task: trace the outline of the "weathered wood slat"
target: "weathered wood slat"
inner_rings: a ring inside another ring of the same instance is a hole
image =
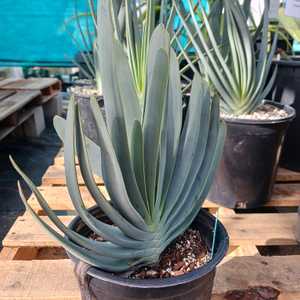
[[[300,206],[300,182],[298,183],[277,183],[274,185],[273,192],[272,196],[269,202],[266,203],[262,206],[267,207],[296,207]],[[218,205],[211,202],[208,203],[210,204],[205,207],[211,208],[218,207]]]
[[[42,186],[38,188],[39,190],[46,200],[49,206],[55,211],[61,211],[70,213],[74,213],[74,208],[71,201],[68,191],[67,187],[47,186]],[[90,207],[96,204],[93,199],[89,193],[86,187],[82,186],[81,185],[80,189],[82,197],[86,206],[86,207]],[[28,201],[29,205],[34,209],[34,211],[41,215],[44,213],[41,207],[38,203],[34,195],[31,195]],[[99,186],[101,191],[107,199],[110,199],[104,186]]]
[[[54,89],[58,89],[58,91],[61,87],[61,82],[56,78],[30,78],[28,79],[9,80],[1,82],[0,83],[0,88],[3,89],[27,90],[41,90],[46,89],[53,86]]]
[[[80,294],[76,279],[73,273],[73,266],[70,260],[66,259],[64,260],[18,261],[0,261],[0,300],[13,300],[80,300]],[[251,286],[269,286],[274,288],[280,290],[281,294],[278,300],[299,300],[300,292],[300,256],[287,256],[285,257],[239,257],[233,258],[222,263],[217,269],[212,300],[219,300],[224,299],[223,295],[227,292],[237,289],[246,289]]]
[[[283,168],[279,168],[277,174],[277,178],[275,179],[279,182],[299,182],[300,180],[300,172],[297,172],[293,171]]]
[[[5,79],[0,80],[0,88],[1,90],[3,86],[4,87],[8,85],[19,81],[24,80],[24,79],[9,78],[5,78]]]
[[[51,185],[56,186],[62,186],[66,185],[65,170],[64,166],[59,166],[53,165],[48,168],[42,179],[42,185],[47,186]],[[103,185],[103,179],[100,177],[96,176],[95,179],[97,184],[99,185]],[[85,183],[80,175],[78,177],[78,181],[81,186]],[[77,168],[77,173],[79,174],[80,173],[79,168]]]
[[[264,207],[295,207],[300,205],[300,184],[276,184],[275,187],[274,194],[270,202],[266,203]],[[38,189],[45,198],[52,209],[56,211],[74,212],[74,208],[73,206],[66,186],[42,186]],[[93,200],[86,187],[82,186],[81,185],[80,190],[82,194],[82,197],[87,207],[90,207],[96,203]],[[43,211],[37,201],[33,194],[27,201],[38,214],[43,214]],[[205,208],[213,209],[217,209],[218,205],[206,199],[203,206]],[[110,199],[104,186],[98,186],[107,199]]]
[[[230,244],[234,246],[257,245],[255,246],[274,245],[293,245],[297,244],[294,233],[294,229],[297,219],[297,213],[282,213],[280,214],[237,214],[221,216],[221,222],[225,225],[230,237]],[[30,215],[26,214],[23,216],[18,218],[4,239],[3,244],[4,247],[37,247],[41,248],[46,247],[52,247],[59,246],[59,244],[49,236],[40,225],[36,223]],[[71,216],[59,216],[60,220],[67,226],[73,217]],[[43,220],[50,224],[50,223],[47,217],[42,216]]]
[[[40,95],[41,95],[39,91],[22,91],[8,97],[0,102],[0,121],[4,120],[12,114],[18,111],[28,104],[29,103],[33,101],[37,101],[40,99]]]
[[[300,172],[297,172],[285,169],[286,168],[279,168],[277,173],[277,177],[276,178],[277,182],[299,182],[300,180]],[[54,161],[54,165],[59,166],[63,166],[64,164],[63,150],[55,157]]]
[[[64,161],[62,153],[60,152],[58,156],[56,157],[54,161],[54,165],[50,166],[45,174],[44,173],[43,180],[43,185],[58,185],[56,186],[62,185],[60,186],[66,185],[65,177],[64,172]],[[285,183],[289,182],[293,183],[294,182],[300,182],[300,173],[280,168],[277,175],[277,182]],[[97,183],[99,184],[103,184],[103,181],[101,177],[98,177],[98,179]],[[80,184],[84,184],[81,178],[78,178],[81,180],[79,180]]]
[[[15,91],[9,90],[0,90],[0,101],[16,93]]]

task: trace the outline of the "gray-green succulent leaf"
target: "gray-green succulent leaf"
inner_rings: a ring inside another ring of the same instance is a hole
[[[102,176],[101,157],[101,150],[99,146],[97,144],[87,137],[85,137],[86,145],[87,145],[87,149],[91,161],[97,163],[93,163],[91,167],[92,169],[94,174],[101,177]],[[65,135],[66,121],[65,119],[59,116],[55,116],[53,121],[54,127],[56,131],[57,134],[63,143],[64,143],[65,139]]]

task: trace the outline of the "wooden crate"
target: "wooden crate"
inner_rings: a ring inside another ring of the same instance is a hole
[[[282,169],[277,177],[276,187],[271,202],[266,205],[265,209],[271,209],[273,212],[237,213],[232,210],[220,208],[215,204],[207,200],[203,206],[211,210],[219,209],[220,220],[227,228],[230,238],[230,246],[228,254],[217,269],[213,300],[229,299],[224,296],[234,290],[244,290],[254,286],[267,286],[272,287],[280,291],[279,300],[300,300],[300,255],[270,256],[272,257],[261,256],[257,248],[273,246],[285,248],[297,246],[294,233],[294,229],[297,219],[296,207],[300,204],[300,174]],[[80,299],[79,290],[73,272],[73,266],[63,250],[58,243],[50,238],[34,221],[29,214],[25,212],[24,216],[19,217],[6,236],[3,241],[3,249],[0,254],[0,278],[6,278],[0,282],[0,299],[37,299],[58,299]],[[63,164],[51,167],[52,174],[49,178],[49,170],[46,174],[46,185],[39,187],[40,192],[44,195],[50,205],[56,212],[63,223],[67,225],[73,217],[74,210],[63,179]],[[45,221],[49,222],[35,198],[31,196],[28,201],[33,208]],[[87,208],[95,204],[83,184],[80,188]],[[98,178],[99,187],[105,195],[106,191],[102,181]],[[289,212],[274,212],[276,210],[280,211],[284,206]]]

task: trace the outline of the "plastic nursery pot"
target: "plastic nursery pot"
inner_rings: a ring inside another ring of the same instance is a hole
[[[69,94],[74,95],[74,96],[79,105],[80,112],[81,114],[81,118],[85,135],[91,139],[92,141],[97,142],[97,134],[96,127],[93,115],[90,106],[90,96],[86,96],[81,93],[77,92],[76,91],[71,89]],[[89,83],[80,83],[80,80],[77,86],[85,90],[91,89],[95,88],[93,84]],[[103,96],[99,94],[96,98],[102,111],[105,117]]]
[[[156,299],[171,300],[210,300],[214,281],[216,267],[226,254],[229,240],[227,232],[222,224],[218,222],[214,253],[213,258],[204,266],[187,274],[172,278],[162,279],[128,279],[127,277],[109,273],[93,267],[82,268],[85,271],[75,272],[78,280],[81,291],[82,299],[117,300],[152,300]],[[192,226],[200,231],[208,246],[210,247],[213,239],[213,230],[216,218],[202,209]],[[69,226],[72,229],[85,236],[89,234],[88,228],[82,223],[80,218],[76,217]],[[91,208],[92,214],[98,217],[102,215],[99,208]],[[78,259],[68,254],[75,264],[75,271],[81,263]]]
[[[208,198],[212,201],[228,208],[254,208],[259,207],[268,201],[271,195],[276,175],[281,150],[285,135],[289,124],[295,116],[295,112],[293,108],[268,101],[264,101],[265,104],[271,104],[283,109],[288,113],[288,117],[280,120],[251,120],[235,119],[225,120],[227,127],[227,134],[220,164],[217,169],[215,177]]]
[[[296,239],[299,244],[300,242],[300,207],[299,205],[298,212],[298,216],[296,226],[296,233],[295,231],[296,235]]]
[[[271,99],[285,105],[289,105],[293,107],[297,111],[295,112],[300,112],[300,57],[296,58],[292,56],[291,60],[284,61],[286,60],[275,61],[273,64],[278,66],[277,77],[271,95]],[[286,138],[284,144],[280,164],[285,167],[292,170],[296,171],[300,171],[300,141],[299,137],[300,127],[300,114],[297,114],[296,118],[291,124],[287,132]]]

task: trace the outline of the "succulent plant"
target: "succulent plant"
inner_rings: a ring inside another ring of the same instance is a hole
[[[225,128],[219,117],[219,103],[211,98],[207,84],[199,76],[195,74],[187,115],[183,123],[182,110],[182,100],[179,68],[175,53],[170,47],[170,39],[167,31],[162,24],[156,28],[150,40],[146,71],[147,75],[146,84],[147,88],[142,106],[138,98],[129,64],[129,59],[120,42],[116,39],[109,0],[101,0],[101,37],[105,42],[101,43],[99,51],[101,55],[100,68],[106,107],[106,123],[95,99],[91,99],[91,107],[98,132],[98,145],[84,137],[78,106],[74,99],[70,100],[66,122],[57,116],[55,125],[63,139],[65,152],[65,168],[68,191],[76,212],[91,231],[102,237],[104,241],[92,240],[71,230],[63,224],[51,209],[39,191],[12,159],[12,164],[32,190],[43,209],[56,228],[51,227],[33,211],[25,199],[20,186],[20,193],[26,207],[37,221],[74,256],[87,263],[108,271],[119,272],[128,270],[134,266],[156,264],[165,248],[191,225],[208,193],[214,173],[220,158],[224,141]],[[92,215],[85,206],[79,188],[75,162],[76,158],[85,184],[94,201],[111,221],[113,226]],[[100,164],[100,159],[103,179],[110,198],[106,199],[94,181],[93,165]]]
[[[238,0],[224,1],[216,1],[215,6],[225,20],[220,24],[223,38],[220,42],[220,27],[216,27],[214,22],[208,18],[205,11],[200,4],[196,12],[194,6],[191,0],[187,0],[189,7],[188,12],[183,8],[181,2],[173,0],[174,7],[189,38],[191,44],[194,48],[199,61],[200,72],[209,79],[221,98],[221,110],[228,114],[239,115],[253,112],[263,101],[272,87],[276,77],[276,69],[267,85],[266,83],[269,73],[274,53],[276,49],[277,37],[277,32],[269,52],[268,37],[269,13],[269,0],[265,0],[265,6],[261,24],[254,34],[249,25],[249,7],[250,1],[245,1],[242,7]],[[196,73],[197,71],[190,60],[190,64]],[[259,36],[261,44],[256,43]],[[202,26],[199,25],[200,18]],[[258,45],[258,51],[255,50]],[[186,56],[188,60],[188,54]]]
[[[150,38],[156,25],[163,22],[167,13],[167,0],[142,0],[138,1],[134,0],[113,0],[111,4],[113,23],[116,39],[123,44],[129,58],[129,63],[133,78],[135,87],[141,102],[144,98],[146,77],[146,71],[145,69],[148,53]],[[100,90],[101,88],[101,82],[100,65],[101,55],[99,51],[100,47],[99,44],[103,42],[100,36],[101,29],[99,20],[101,5],[101,0],[96,5],[95,0],[87,0],[88,13],[80,13],[78,7],[78,0],[74,0],[74,9],[75,15],[66,24],[65,29],[68,29],[67,24],[76,22],[77,32],[78,38],[76,39],[73,34],[70,34],[72,39],[80,54],[80,56],[86,64],[87,70],[82,70],[86,77],[90,79],[94,79]],[[74,64],[81,67],[75,60]],[[93,56],[89,53],[93,49]]]

